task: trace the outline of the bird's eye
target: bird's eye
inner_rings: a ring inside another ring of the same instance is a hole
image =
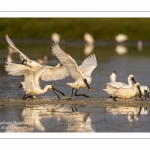
[[[31,63],[31,61],[28,62]]]

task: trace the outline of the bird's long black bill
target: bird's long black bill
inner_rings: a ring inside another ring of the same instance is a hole
[[[139,86],[138,88],[140,95],[139,97],[142,98],[142,94]]]
[[[56,95],[58,98],[59,100],[60,98],[54,90],[53,91]]]
[[[147,99],[148,97],[149,99],[149,92],[146,90],[144,90],[144,96],[146,101]]]
[[[85,78],[84,81],[87,86],[89,91],[91,91],[92,90],[87,82],[87,80]]]
[[[23,65],[26,60],[25,59],[21,62],[21,65],[22,63]]]
[[[133,77],[132,80],[135,84],[136,82],[134,78]]]
[[[65,96],[65,94],[59,91],[53,87],[52,88],[54,92],[54,90],[60,93],[64,96]]]

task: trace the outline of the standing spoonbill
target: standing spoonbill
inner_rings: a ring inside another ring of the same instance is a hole
[[[91,74],[93,71],[97,66],[97,62],[96,58],[94,54],[89,56],[89,57],[84,60],[80,66],[78,66],[74,59],[69,55],[64,52],[59,46],[58,44],[54,44],[52,47],[52,50],[53,52],[63,65],[64,65],[71,76],[75,81],[74,83],[68,83],[66,84],[72,87],[72,91],[71,95],[69,99],[72,99],[74,89],[76,89],[75,96],[83,96],[87,98],[90,97],[84,94],[77,94],[77,92],[79,89],[80,88],[85,88],[83,87],[87,86],[89,91],[91,91],[92,90],[89,85],[91,82],[92,81]]]
[[[29,98],[27,97],[34,98],[35,98],[36,95],[44,94],[45,93],[49,90],[53,90],[53,91],[57,96],[60,99],[58,95],[57,95],[55,91],[57,91],[63,95],[64,95],[63,93],[57,90],[51,85],[46,85],[42,90],[39,84],[39,79],[42,74],[47,67],[47,66],[35,72],[34,71],[33,69],[27,66],[21,64],[9,63],[5,63],[8,65],[5,65],[5,69],[8,73],[9,74],[13,76],[20,76],[24,75],[24,81],[22,82],[21,83],[23,87],[25,94],[23,98],[24,99]],[[29,96],[26,95],[28,94]]]
[[[139,90],[140,96],[141,98],[142,93],[141,95],[140,85],[141,84],[137,83],[132,86],[134,87],[128,88],[121,88],[114,90],[106,89],[102,89],[108,93],[108,94],[113,95],[113,100],[117,100],[114,98],[121,98],[125,100],[126,99],[132,98],[136,96],[137,92],[137,88]]]
[[[128,84],[127,84],[120,82],[110,82],[105,84],[107,90],[108,88],[108,90],[113,92],[121,88],[132,88],[133,84],[132,85],[132,80],[135,84],[136,82],[133,75],[129,75],[128,78]],[[111,95],[110,97],[111,99],[113,95]],[[105,91],[107,92],[106,89]]]

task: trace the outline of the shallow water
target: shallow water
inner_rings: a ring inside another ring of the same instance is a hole
[[[4,108],[0,107],[1,116],[0,119],[0,131],[3,132],[149,132],[149,125],[150,121],[149,112],[149,108],[145,107],[135,107],[97,108],[76,106],[77,109],[72,110],[72,105],[65,105],[61,107],[58,106],[57,112],[51,112],[53,105],[38,106],[19,108]],[[60,47],[73,57],[80,66],[82,62],[89,54],[94,53],[97,58],[98,64],[97,68],[93,71],[92,76],[93,79],[90,85],[92,87],[92,91],[88,92],[87,87],[78,91],[83,92],[94,98],[104,98],[110,96],[103,91],[105,83],[109,82],[109,76],[114,69],[117,73],[117,81],[127,83],[127,78],[129,74],[133,74],[136,81],[143,85],[150,87],[150,73],[148,65],[150,62],[150,45],[147,44],[143,45],[142,49],[138,49],[137,45],[128,43],[122,44],[121,50],[116,49],[117,43],[104,45],[98,44],[95,46],[88,46],[83,43],[78,45],[68,44],[62,44]],[[17,88],[24,77],[14,77],[7,74],[4,69],[5,62],[11,57],[12,61],[16,63],[20,63],[19,54],[14,52],[10,54],[7,43],[1,43],[0,50],[0,99],[7,99],[18,98],[22,99],[24,92],[20,89]],[[57,65],[58,61],[55,56],[51,52],[51,43],[36,43],[32,44],[32,42],[27,43],[21,42],[15,42],[16,46],[25,54],[30,58],[36,60],[42,58],[46,55],[48,56],[48,65],[52,66]],[[41,82],[41,86],[43,87],[47,84],[52,84],[57,89],[65,93],[66,97],[69,97],[71,93],[71,88],[64,84],[74,81],[69,77],[63,80],[52,82]],[[42,95],[38,96],[38,99],[49,97],[55,100],[58,99],[53,92],[50,91]],[[74,97],[75,100],[80,100],[82,97]]]

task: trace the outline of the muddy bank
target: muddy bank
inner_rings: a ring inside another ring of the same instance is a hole
[[[38,99],[34,100],[30,99],[25,100],[21,99],[0,99],[0,108],[5,107],[9,108],[9,107],[13,108],[12,107],[20,108],[25,107],[32,107],[36,105],[40,105],[41,106],[47,104],[51,105],[56,104],[75,104],[81,107],[93,107],[97,108],[114,107],[150,107],[150,103],[149,101],[141,100],[133,100],[129,99],[128,101],[119,100],[119,99],[116,101],[111,100],[113,99],[107,98],[95,98],[87,99],[69,100],[63,99],[59,100],[55,99],[50,99],[46,98],[44,99]]]

